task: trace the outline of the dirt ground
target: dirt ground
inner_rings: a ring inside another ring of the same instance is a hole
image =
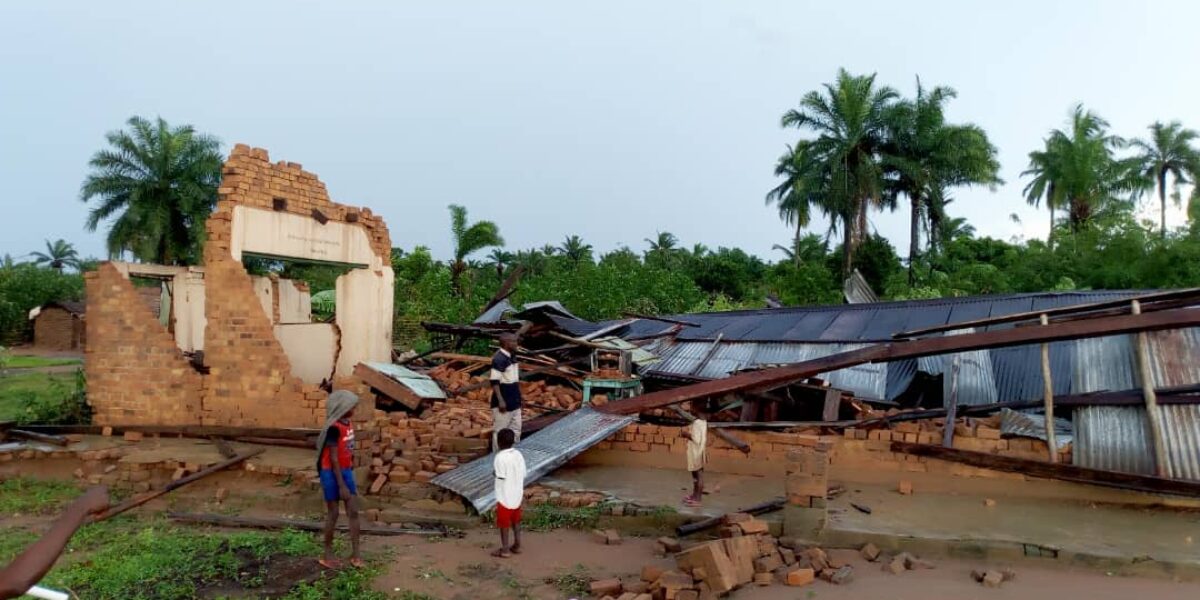
[[[494,531],[475,530],[462,539],[433,542],[376,538],[369,541],[367,548],[392,553],[384,574],[375,581],[376,589],[387,592],[410,590],[444,600],[467,600],[479,598],[527,598],[555,600],[566,598],[556,587],[543,581],[570,573],[579,565],[590,577],[636,577],[643,565],[654,564],[670,568],[672,560],[654,557],[651,538],[626,539],[621,546],[606,546],[595,543],[586,532],[568,531],[526,534],[524,554],[513,559],[495,559],[488,556],[496,541]],[[935,570],[907,572],[898,576],[883,572],[878,564],[868,563],[852,551],[841,551],[856,570],[853,581],[840,587],[820,581],[799,589],[778,585],[762,588],[747,587],[732,594],[739,600],[793,600],[797,598],[839,599],[886,598],[897,600],[1040,599],[1087,598],[1097,600],[1127,600],[1134,597],[1189,600],[1200,594],[1200,584],[1148,579],[1111,577],[1099,572],[1061,570],[1032,560],[1000,565],[954,560],[934,560]],[[1017,571],[1017,578],[998,589],[985,588],[970,579],[971,569],[1009,567]]]

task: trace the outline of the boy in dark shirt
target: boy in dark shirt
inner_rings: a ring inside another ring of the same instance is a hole
[[[333,556],[333,538],[339,516],[339,501],[344,504],[349,523],[352,549],[351,566],[362,567],[359,542],[360,526],[357,503],[357,493],[353,470],[354,430],[351,419],[359,399],[354,393],[344,390],[332,392],[327,401],[327,416],[326,425],[318,440],[318,470],[327,510],[327,515],[324,530],[324,556],[318,563],[327,568],[337,568],[341,565]]]
[[[494,452],[499,451],[497,435],[500,430],[509,429],[513,431],[515,440],[519,442],[522,424],[521,409],[522,401],[519,383],[519,367],[514,356],[518,343],[517,335],[506,333],[500,337],[500,348],[492,358],[490,376],[493,391],[491,402],[493,421],[492,447]]]

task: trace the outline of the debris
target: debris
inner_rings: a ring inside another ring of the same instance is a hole
[[[110,426],[104,426],[101,431],[101,435],[105,437],[109,437],[113,435],[113,428]]]
[[[800,568],[788,572],[785,581],[785,585],[796,587],[806,585],[813,582],[815,575],[814,569],[810,568]]]
[[[898,575],[908,570],[902,557],[898,556],[891,559],[883,568],[884,571],[894,575]]]
[[[981,582],[985,587],[996,588],[1000,587],[1004,580],[1003,576],[1000,572],[989,570],[983,575]]]
[[[836,585],[847,583],[853,579],[853,567],[846,565],[836,569],[825,569],[821,571],[820,576],[823,580]]]
[[[868,506],[856,503],[850,502],[851,506],[860,512],[868,515],[872,514],[872,509]]]
[[[773,582],[774,576],[772,573],[766,572],[764,573],[756,573],[754,577],[754,583],[759,586],[769,586]]]
[[[744,535],[755,535],[769,532],[769,526],[766,522],[752,518],[751,520],[740,523],[738,525]]]
[[[996,503],[994,499],[988,498],[983,501],[984,505],[987,507],[995,507]]]
[[[711,541],[685,550],[676,555],[676,564],[682,570],[687,571],[697,568],[703,568],[706,574],[706,582],[710,587],[713,593],[720,594],[726,593],[738,585],[738,575],[734,564],[726,553],[722,541]]]
[[[910,495],[913,493],[913,489],[912,482],[908,480],[901,480],[898,485],[898,492],[902,495]]]
[[[656,541],[662,545],[666,552],[675,553],[679,552],[681,549],[680,543],[677,539],[669,537],[661,537]]]
[[[294,529],[306,531],[323,531],[324,522],[276,518],[259,518],[211,514],[199,514],[171,512],[167,514],[171,520],[187,523],[215,525],[225,527],[232,527],[266,529]],[[374,525],[363,523],[359,528],[364,535],[388,536],[405,535],[432,536],[447,536],[451,532],[442,528],[402,528]],[[341,532],[348,530],[348,524],[339,523],[338,528]]]
[[[5,436],[16,439],[20,439],[64,447],[69,445],[70,441],[65,436],[40,433],[21,429],[10,429],[3,433]]]
[[[1005,569],[1001,570],[1002,577],[1005,582],[1013,580],[1016,578],[1016,571],[1010,568]]]
[[[140,442],[143,438],[143,433],[139,431],[126,431],[123,435],[123,439],[128,442]]]
[[[664,571],[662,568],[654,565],[645,565],[641,572],[641,580],[648,583],[653,583],[659,579]]]
[[[874,544],[868,543],[861,548],[860,551],[861,556],[866,560],[870,562],[874,562],[879,559],[880,551]]]
[[[903,558],[905,568],[909,570],[924,569],[932,569],[936,566],[931,562],[917,557],[909,553],[905,552],[898,555],[898,556]]]
[[[210,475],[241,463],[264,452],[264,449],[260,448],[213,465],[178,480],[173,481],[162,488],[140,496],[136,496],[116,505],[110,507],[104,512],[93,517],[90,522],[97,522],[102,521],[142,505],[149,501]]]
[[[228,496],[228,489],[223,487],[219,487],[215,492],[215,501],[219,503],[223,502]]]
[[[714,517],[678,526],[676,532],[677,536],[681,537],[709,529],[720,525],[726,523],[724,515],[721,517]],[[782,509],[786,502],[784,498],[778,498],[760,504],[743,509],[738,512],[753,516]]]
[[[590,583],[589,589],[592,595],[598,597],[602,597],[606,595],[617,595],[621,593],[622,589],[622,583],[620,579],[615,578],[600,580],[595,580]]]
[[[613,529],[604,530],[605,542],[608,545],[618,545],[622,543],[622,539],[617,530]]]

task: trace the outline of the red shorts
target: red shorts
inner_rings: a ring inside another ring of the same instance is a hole
[[[513,509],[509,509],[498,503],[496,504],[496,524],[498,528],[505,529],[511,528],[514,525],[520,525],[522,512],[520,507]]]

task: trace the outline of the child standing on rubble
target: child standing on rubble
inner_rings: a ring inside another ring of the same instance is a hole
[[[706,416],[702,410],[695,413],[696,417],[689,426],[681,429],[681,436],[687,440],[686,456],[688,470],[691,474],[693,482],[693,489],[692,494],[683,498],[683,504],[690,507],[696,507],[701,506],[704,486],[702,475],[706,460],[707,424]]]
[[[356,485],[353,472],[354,429],[351,418],[359,399],[354,393],[344,390],[333,391],[327,399],[327,419],[317,442],[318,454],[318,471],[327,511],[324,533],[324,556],[318,561],[322,566],[331,569],[340,568],[340,562],[333,557],[333,538],[339,516],[339,502],[344,504],[349,523],[352,552],[350,564],[355,567],[365,566],[360,555],[359,537],[360,533]]]
[[[511,429],[502,429],[497,433],[498,449],[493,461],[495,482],[494,487],[496,502],[496,524],[500,531],[501,547],[491,554],[499,558],[507,558],[521,552],[520,532],[521,512],[526,472],[526,465],[522,453],[513,447],[516,435]],[[509,533],[511,529],[513,541],[509,545]]]

